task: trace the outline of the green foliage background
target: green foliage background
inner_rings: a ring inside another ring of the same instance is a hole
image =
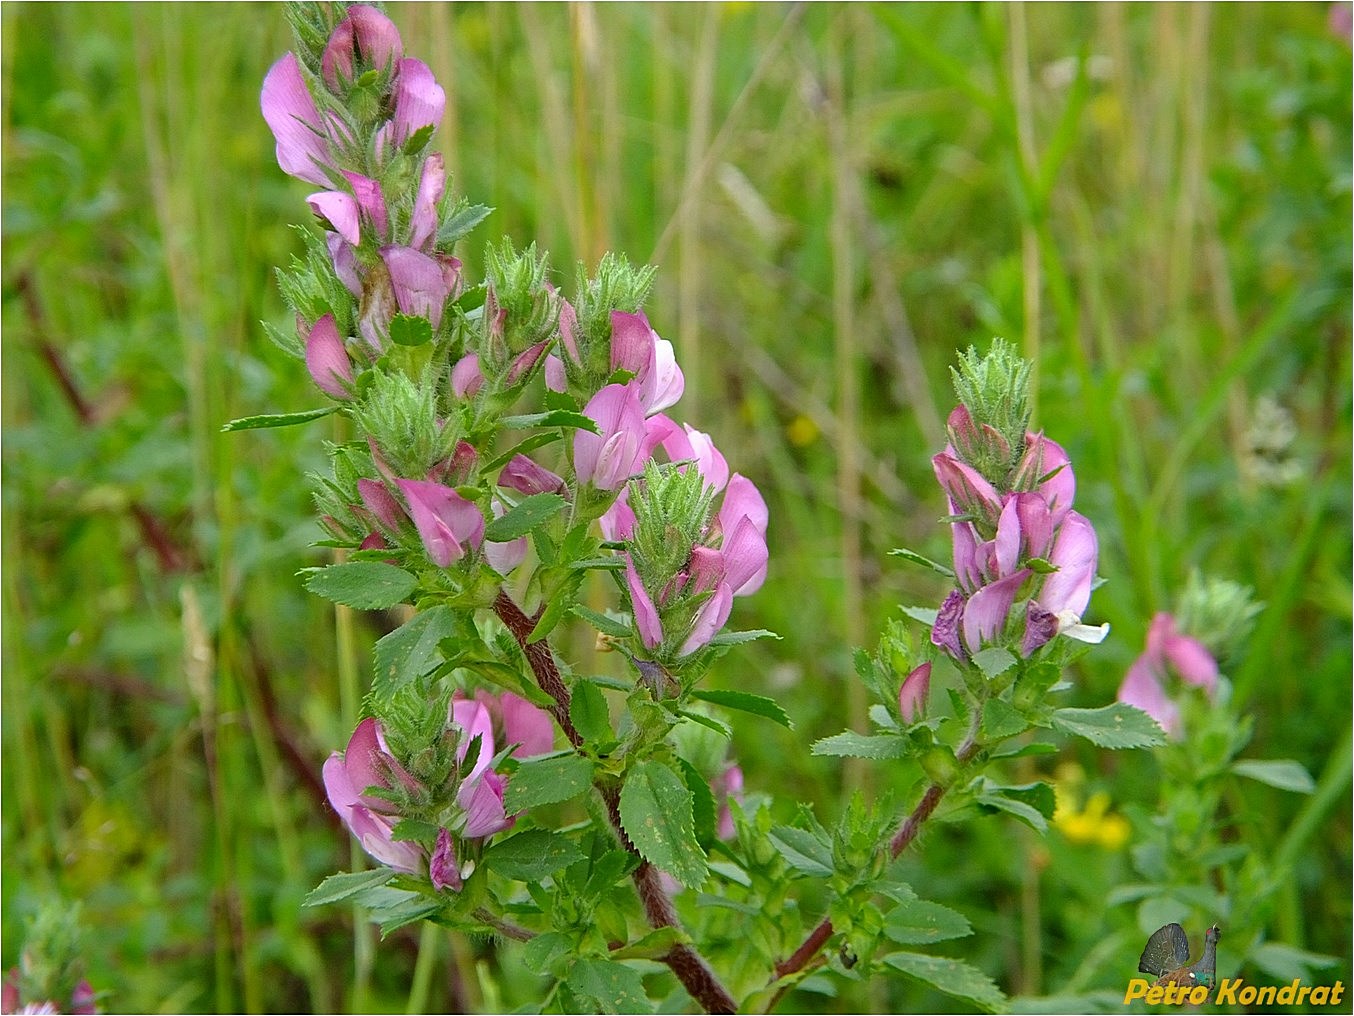
[[[1319,780],[1312,798],[1248,782],[1223,798],[1219,835],[1262,863],[1287,850],[1258,919],[1267,938],[1339,959],[1322,977],[1350,979],[1350,50],[1321,5],[456,5],[395,7],[407,51],[430,62],[450,100],[439,142],[458,189],[498,210],[468,243],[471,257],[501,232],[549,248],[566,284],[574,261],[614,248],[661,267],[648,316],[675,345],[688,382],[678,415],[707,432],[771,502],[772,566],[765,589],[736,607],[734,625],[785,634],[730,654],[713,683],[778,696],[797,730],[738,716],[734,749],[753,789],[837,815],[850,788],[889,789],[890,773],[808,756],[809,741],[865,722],[848,649],[872,643],[899,603],[937,603],[939,580],[885,553],[903,544],[944,560],[943,506],[927,460],[940,448],[954,351],[1004,334],[1037,362],[1037,423],[1070,451],[1079,479],[1078,506],[1099,528],[1103,576],[1089,619],[1114,633],[1076,672],[1078,706],[1110,701],[1150,622],[1195,569],[1251,585],[1266,605],[1246,650],[1230,667],[1236,701],[1256,721],[1250,756],[1296,758]],[[16,963],[24,919],[47,899],[85,900],[88,975],[112,1012],[403,1010],[413,979],[428,1007],[513,1008],[536,993],[512,952],[407,929],[376,948],[341,909],[300,912],[300,899],[325,874],[350,864],[350,842],[317,794],[320,761],[345,743],[372,643],[395,619],[335,610],[302,589],[296,570],[322,561],[303,472],[320,466],[329,421],[297,430],[220,435],[231,417],[321,404],[303,370],[265,340],[259,321],[289,327],[270,270],[297,250],[307,187],[280,174],[256,101],[263,72],[289,45],[281,10],[267,6],[5,4],[3,11],[3,964]],[[928,833],[911,863],[910,881],[974,918],[969,958],[1012,993],[1121,992],[1145,935],[1140,911],[1105,899],[1132,876],[1130,849],[1022,834],[997,817]],[[1116,811],[1153,808],[1158,770],[1148,754],[1079,752],[1083,794],[1103,790]],[[784,1011],[945,1009],[955,1002],[900,979],[788,997]],[[1292,415],[1285,483],[1255,469],[1257,403],[1267,397]],[[619,669],[582,634],[562,651],[598,669]],[[1028,765],[1074,791],[1073,772],[1041,759]]]

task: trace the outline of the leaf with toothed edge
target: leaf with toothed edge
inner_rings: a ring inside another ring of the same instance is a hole
[[[683,779],[662,763],[647,759],[632,767],[626,776],[620,797],[620,814],[623,828],[641,856],[688,887],[697,888],[707,877],[706,857],[696,838],[694,823],[692,795]]]

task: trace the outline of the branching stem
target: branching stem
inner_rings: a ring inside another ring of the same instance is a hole
[[[584,741],[570,718],[570,694],[561,677],[547,641],[528,642],[538,618],[528,617],[506,592],[500,591],[494,603],[494,611],[522,648],[538,684],[554,700],[550,710],[572,745],[577,749]],[[687,944],[677,944],[661,959],[707,1013],[733,1013],[736,1009],[735,1001],[700,954]],[[675,907],[661,884],[658,870],[642,858],[632,877],[649,923],[655,928],[680,926]],[[638,857],[638,852],[622,827],[619,811],[619,791],[613,787],[598,787],[606,806],[611,823],[624,849]]]

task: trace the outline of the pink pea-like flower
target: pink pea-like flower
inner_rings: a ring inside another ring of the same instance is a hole
[[[642,466],[645,432],[643,411],[634,389],[629,385],[612,384],[601,389],[585,406],[584,413],[598,424],[599,433],[595,434],[585,430],[576,431],[574,439],[574,466],[580,482],[587,482],[602,490],[617,490]]]
[[[345,401],[351,398],[354,378],[349,357],[332,314],[325,314],[312,325],[305,339],[305,358],[308,371],[317,386],[322,391],[334,398]]]
[[[409,504],[409,512],[430,559],[440,567],[447,567],[481,544],[485,522],[478,508],[451,488],[435,482],[400,479],[396,483]]]
[[[1186,684],[1202,688],[1210,699],[1215,696],[1218,685],[1218,663],[1201,642],[1180,632],[1172,615],[1164,611],[1155,615],[1149,627],[1145,651],[1130,667],[1118,692],[1118,700],[1148,712],[1171,737],[1180,737],[1180,706],[1168,693],[1166,686],[1170,674],[1174,673]]]

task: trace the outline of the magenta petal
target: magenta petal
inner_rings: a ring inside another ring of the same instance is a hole
[[[394,93],[395,97],[393,129],[394,143],[402,145],[417,131],[428,126],[435,128],[440,125],[445,107],[445,93],[428,66],[419,60],[406,58],[398,61]]]
[[[485,541],[482,546],[485,559],[498,574],[507,576],[520,565],[525,558],[528,548],[526,535],[505,542]],[[507,511],[502,502],[495,498],[493,502],[493,510],[496,517],[500,517]]]
[[[357,481],[357,488],[364,505],[386,529],[392,532],[398,532],[407,516],[397,500],[382,482],[364,478]]]
[[[359,209],[358,203],[352,195],[337,191],[322,191],[308,196],[307,201],[315,214],[328,222],[342,239],[355,246],[360,242]]]
[[[964,609],[962,628],[965,642],[971,653],[977,653],[985,644],[996,641],[1002,633],[1018,590],[1031,573],[1023,569],[1015,573],[981,588],[970,598]]]
[[[989,526],[995,527],[1003,506],[1000,497],[990,483],[976,470],[948,454],[942,453],[932,457],[933,468],[938,481],[960,514],[970,515]]]
[[[679,657],[686,656],[707,644],[724,626],[731,612],[733,592],[727,582],[720,582],[714,593],[701,607],[693,621],[691,631],[679,650]]]
[[[1027,605],[1025,630],[1022,636],[1020,651],[1022,657],[1028,658],[1031,654],[1051,640],[1058,631],[1058,615],[1044,610],[1034,601],[1029,601]]]
[[[609,541],[627,540],[632,537],[636,523],[635,514],[628,504],[628,488],[624,488],[619,494],[616,501],[604,512],[599,521],[604,538]]]
[[[1135,661],[1127,673],[1117,695],[1118,700],[1135,707],[1150,715],[1168,734],[1175,735],[1179,728],[1179,709],[1168,697],[1152,667],[1146,653]]]
[[[960,626],[965,610],[966,601],[963,593],[956,589],[949,593],[939,609],[930,636],[933,644],[947,651],[955,660],[962,661],[967,657],[960,638]]]
[[[314,323],[306,340],[305,353],[307,368],[315,383],[322,391],[334,398],[344,400],[351,398],[351,389],[354,379],[348,355],[332,314],[325,314]]]
[[[663,633],[659,616],[651,598],[643,586],[628,554],[626,554],[626,579],[631,599],[635,625],[646,648],[655,649],[663,642]]]
[[[264,118],[276,138],[276,155],[280,167],[288,174],[318,185],[328,185],[330,181],[323,168],[333,166],[317,108],[307,88],[296,56],[289,51],[271,67],[264,80],[261,95],[261,107]]]
[[[899,712],[905,723],[910,724],[924,715],[928,696],[932,664],[927,661],[911,671],[904,680],[899,691]]]
[[[425,855],[421,847],[412,841],[397,841],[393,839],[393,823],[387,818],[375,814],[365,807],[358,805],[351,810],[346,821],[351,831],[369,855],[375,859],[397,870],[415,874],[421,872]]]
[[[740,516],[748,518],[761,533],[765,534],[769,520],[769,514],[765,500],[753,482],[741,474],[735,473],[728,482],[718,514],[721,530],[728,533],[735,527]]]
[[[510,692],[502,692],[499,697],[500,708],[503,720],[504,736],[509,743],[515,743],[519,745],[512,755],[517,758],[528,758],[548,753],[554,749],[554,725],[550,714],[534,705],[525,699]]]
[[[611,384],[600,390],[584,408],[584,413],[598,424],[599,434],[580,429],[574,433],[574,466],[580,481],[589,482],[599,489],[615,490],[622,486],[638,468],[645,435],[645,422],[638,399],[631,385]]]
[[[679,454],[674,454],[673,448],[664,445],[671,458],[695,458],[696,467],[708,485],[718,491],[724,489],[729,481],[729,471],[725,458],[715,446],[709,435],[684,424],[685,450]],[[750,487],[750,481],[746,481]]]
[[[651,395],[645,410],[648,415],[667,409],[678,402],[684,393],[684,375],[677,363],[672,343],[668,340],[660,338],[655,342],[655,363]]]
[[[71,993],[69,1012],[74,1016],[90,1016],[97,1013],[96,996],[91,986],[87,980],[82,980],[76,986]]]
[[[990,578],[997,578],[1009,575],[1014,571],[1019,560],[1022,543],[1021,523],[1018,511],[1018,502],[1016,496],[1008,496],[999,518],[995,537],[991,547],[995,566],[990,573]]]
[[[333,263],[336,276],[353,295],[358,297],[362,296],[362,283],[358,268],[355,248],[336,233],[326,233],[326,242]]]
[[[1055,519],[1043,496],[1037,493],[1018,493],[1013,496],[1019,520],[1019,528],[1022,543],[1021,552],[1025,557],[1043,557],[1050,552],[1050,545],[1055,531]]]
[[[544,373],[547,388],[552,391],[563,392],[567,390],[567,377],[564,363],[559,357],[553,354],[548,354],[546,358]]]
[[[577,324],[577,316],[574,307],[567,301],[561,300],[558,325],[562,348],[575,365],[582,364],[576,340]],[[563,377],[564,364],[561,359],[560,366],[561,372],[559,376]],[[561,391],[565,390],[564,385],[553,390]]]
[[[1075,478],[1068,456],[1061,446],[1040,434],[1028,433],[1025,450],[1015,472],[1015,484],[1020,489],[1033,489],[1043,497],[1050,510],[1055,528],[1061,523],[1072,506],[1075,490]],[[1055,473],[1036,487],[1036,480],[1050,473]]]
[[[485,771],[482,775],[462,783],[457,794],[457,800],[466,813],[466,823],[463,833],[467,838],[480,838],[496,834],[512,827],[516,819],[505,816],[503,800],[507,780],[495,771]]]
[[[501,486],[516,490],[528,495],[543,493],[565,493],[567,489],[563,479],[551,471],[541,466],[526,455],[517,454],[503,467],[497,482]]]
[[[479,751],[468,774],[462,776],[463,782],[475,780],[488,768],[495,752],[492,716],[484,704],[478,701],[461,698],[457,692],[450,705],[450,720],[462,731],[457,747],[457,761],[464,764],[472,742],[478,736],[481,740]]]
[[[374,230],[378,243],[387,239],[389,227],[386,204],[379,181],[356,173],[344,171],[343,175],[353,189],[355,200]]]
[[[959,587],[968,592],[976,591],[984,582],[978,551],[980,542],[972,523],[966,521],[951,523],[954,568]]]
[[[408,247],[388,246],[379,250],[388,270],[397,305],[401,313],[428,318],[435,331],[440,325],[445,304],[451,290],[440,263],[434,258]]]
[[[1068,512],[1055,538],[1049,559],[1059,570],[1046,577],[1036,599],[1044,609],[1056,614],[1069,611],[1079,617],[1084,614],[1090,595],[1098,558],[1098,546],[1095,532],[1090,522],[1076,512]]]
[[[451,375],[452,388],[455,395],[459,398],[470,398],[477,394],[483,387],[485,379],[480,368],[478,354],[470,353],[461,358],[453,368]]]
[[[440,153],[434,153],[425,160],[420,178],[420,182],[411,217],[410,247],[427,252],[430,242],[434,239],[438,226],[438,204],[443,196],[445,188],[445,172],[443,158]]]
[[[634,314],[617,311],[611,311],[611,327],[610,363],[612,371],[626,370],[632,373],[641,384],[651,376],[655,365],[655,346],[656,336],[642,311]]]
[[[459,892],[463,884],[456,859],[453,840],[447,828],[439,828],[435,850],[430,860],[429,869],[430,879],[435,889],[439,891],[449,888]]]
[[[751,595],[759,589],[765,577],[769,558],[767,543],[764,533],[758,529],[752,518],[745,515],[739,519],[732,532],[725,535],[721,550],[726,570],[725,579],[734,595]]]
[[[697,546],[691,552],[688,567],[690,585],[687,591],[691,593],[700,593],[714,589],[726,577],[725,555],[720,551],[706,546]]]
[[[450,488],[434,482],[399,479],[397,484],[409,504],[410,513],[430,558],[440,567],[447,567],[465,554],[465,545],[478,548],[483,538],[484,520],[477,507]]]
[[[1181,678],[1187,683],[1205,688],[1209,694],[1215,693],[1218,682],[1218,666],[1216,660],[1202,643],[1191,637],[1179,634],[1173,634],[1165,640],[1164,655],[1166,660]]]
[[[403,53],[402,41],[396,26],[378,10],[368,5],[353,5],[348,8],[347,17],[336,26],[322,55],[321,74],[331,90],[338,91],[342,81],[352,81],[355,76],[353,56],[355,49],[364,62],[382,70]]]

